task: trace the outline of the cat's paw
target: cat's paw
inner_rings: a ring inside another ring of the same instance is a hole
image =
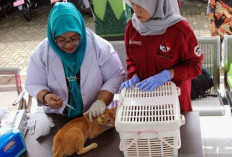
[[[91,144],[93,149],[96,148],[97,148],[98,144],[97,146],[97,143],[93,143]]]
[[[93,149],[97,148],[98,144],[97,146],[97,143],[93,143],[83,148],[81,148],[76,151],[78,155],[80,155],[88,152]]]

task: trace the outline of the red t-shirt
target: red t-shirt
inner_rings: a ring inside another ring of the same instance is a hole
[[[181,111],[192,111],[190,94],[191,88],[191,80],[201,73],[201,61],[203,57],[199,48],[197,40],[192,30],[187,21],[183,20],[172,26],[168,28],[164,34],[160,35],[155,35],[143,36],[138,33],[133,26],[131,21],[128,23],[125,34],[125,41],[127,57],[126,63],[127,63],[128,78],[130,78],[136,73],[138,74],[141,80],[143,80],[156,74],[164,70],[174,69],[174,77],[172,81],[176,83],[177,86],[181,88],[181,94],[179,97]]]

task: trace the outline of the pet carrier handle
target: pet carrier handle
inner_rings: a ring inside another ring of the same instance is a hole
[[[125,151],[129,149],[127,148],[130,148],[136,141],[137,143],[138,138],[139,140],[140,134],[139,132],[134,138],[127,146],[123,148],[121,142],[121,140],[119,146],[120,151]]]
[[[179,135],[178,146],[175,146],[167,142],[165,139],[158,137],[161,141],[170,147],[174,149],[179,149],[181,147],[181,143],[180,132]],[[157,134],[156,131],[155,133]]]
[[[151,131],[137,132],[137,134],[134,138],[127,146],[123,148],[120,140],[120,144],[119,147],[120,151],[125,151],[129,149],[127,148],[130,148],[139,138],[141,134],[141,133],[152,132],[156,134],[157,135],[159,135],[157,131],[153,130],[149,130]],[[181,147],[181,143],[180,132],[179,135],[178,146],[175,146],[169,143],[164,139],[158,136],[158,137],[160,140],[161,141],[170,147],[174,149],[179,149]]]
[[[14,5],[12,6],[17,7],[24,4],[26,2],[23,0],[18,0],[12,4]]]

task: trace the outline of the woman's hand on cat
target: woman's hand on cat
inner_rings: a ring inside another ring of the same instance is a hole
[[[100,115],[105,112],[106,106],[105,102],[102,100],[97,100],[91,105],[90,109],[85,113],[88,113],[89,115],[90,122],[92,122],[94,117],[96,117]]]
[[[57,109],[61,107],[63,103],[64,100],[60,97],[53,93],[46,95],[45,100],[47,105],[52,108],[55,109]]]

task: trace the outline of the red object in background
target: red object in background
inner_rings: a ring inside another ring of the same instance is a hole
[[[179,8],[181,5],[180,0],[176,0],[178,1]]]

